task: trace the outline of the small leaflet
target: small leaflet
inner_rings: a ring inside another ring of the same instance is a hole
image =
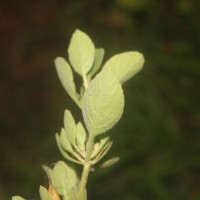
[[[120,159],[119,157],[114,157],[104,162],[100,167],[102,168],[106,168],[111,166],[117,163]]]

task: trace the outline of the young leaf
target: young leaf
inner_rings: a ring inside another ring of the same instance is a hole
[[[142,69],[144,62],[144,55],[136,51],[132,51],[130,52],[126,52],[115,55],[108,60],[105,64],[103,68],[107,68],[109,67],[113,69],[116,73],[121,83],[123,83],[132,77],[136,74]]]
[[[41,199],[42,200],[53,200],[52,196],[51,196],[45,187],[41,186],[40,185],[39,191]]]
[[[104,162],[100,167],[103,168],[109,167],[117,163],[120,159],[119,157],[114,157]]]
[[[57,57],[55,60],[55,64],[57,73],[60,80],[64,88],[72,99],[76,102],[76,103],[80,108],[80,103],[78,99],[78,93],[77,95],[74,81],[73,73],[70,66],[67,61],[63,58],[61,57]]]
[[[76,137],[77,143],[83,154],[84,153],[85,153],[86,136],[87,136],[84,128],[81,122],[80,121],[77,125],[77,133]]]
[[[76,145],[75,141],[76,133],[76,124],[74,119],[70,111],[69,110],[65,110],[64,117],[64,125],[65,131],[67,135],[67,137],[72,145],[74,146]]]
[[[25,199],[19,196],[14,196],[13,195],[12,200],[25,200]]]
[[[60,135],[60,143],[65,150],[73,154],[73,150],[71,144],[68,139],[66,135],[66,133],[64,129],[62,127]]]
[[[76,185],[78,180],[77,175],[74,169],[72,168],[64,162],[62,161],[58,161],[60,162],[57,162],[53,168],[53,169],[45,167],[44,168],[49,177],[51,181],[51,183],[58,194],[63,196],[67,196]]]
[[[64,148],[61,143],[61,138],[57,133],[56,136],[56,141],[61,154],[63,155],[63,157],[70,161],[75,163],[80,164],[82,165],[82,161],[81,161],[75,156],[74,155],[76,152],[73,152],[73,154],[68,152]],[[72,155],[74,156],[73,158]],[[74,158],[75,157],[77,158]]]
[[[118,79],[114,72],[111,68],[106,68],[100,72],[91,82],[83,97],[82,111],[84,120],[88,130],[90,134],[98,135],[105,132],[113,127],[120,119],[123,112],[124,104],[124,98],[123,91],[120,84]]]
[[[96,141],[94,147],[93,146],[93,151],[91,157],[92,159],[96,157],[97,157],[98,153],[99,155],[101,151],[102,153],[102,149],[104,152],[103,148],[104,150],[105,146],[107,146],[110,141],[110,137],[106,137],[100,138],[101,136],[101,134],[99,138],[95,138],[100,141]]]
[[[113,141],[108,141],[100,150],[93,160],[92,161],[92,165],[96,164],[98,162],[105,156],[110,149],[113,143]]]
[[[104,49],[102,48],[97,48],[99,49],[95,49],[95,56],[93,65],[91,69],[88,74],[89,79],[91,79],[92,76],[97,72],[101,65],[103,60],[104,54]]]
[[[80,155],[79,156],[79,152],[81,153],[76,144],[72,146],[76,147],[74,148],[76,149],[72,148],[72,147],[71,143],[70,143],[64,130],[65,129],[62,129],[60,135],[59,139],[60,139],[59,141],[62,146],[63,149],[69,153],[69,155],[73,155],[74,156],[70,158],[74,159],[75,158],[82,163],[84,162]]]
[[[77,73],[82,76],[87,74],[91,68],[94,61],[95,52],[95,48],[93,43],[89,36],[83,32],[79,30],[76,30],[73,34],[70,42],[68,50],[69,57],[70,63],[71,61],[72,66]]]

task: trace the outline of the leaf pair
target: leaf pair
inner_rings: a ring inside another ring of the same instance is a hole
[[[73,99],[78,106],[81,107],[81,99],[82,95],[77,93],[76,88],[74,81],[74,77],[73,72],[71,68],[72,65],[72,67],[76,73],[77,72],[80,76],[82,76],[85,88],[87,88],[88,84],[89,81],[92,77],[97,71],[101,65],[103,58],[104,54],[104,50],[102,48],[96,49],[92,41],[88,35],[83,32],[79,30],[76,30],[72,36],[68,50],[69,60],[71,64],[71,65],[63,58],[58,56],[55,60],[55,64],[57,73],[60,80],[64,88],[72,99]]]
[[[122,84],[141,70],[144,62],[144,58],[142,54],[138,52],[123,52],[125,53],[118,54],[110,58],[104,65],[102,70],[90,83],[83,96],[82,105],[82,111],[85,123],[89,132],[95,135],[105,132],[114,126],[119,120],[123,112],[124,102],[123,90],[122,89],[120,83]],[[75,72],[77,72],[86,82],[90,80],[100,67],[104,54],[104,49],[95,49],[95,46],[89,36],[80,30],[76,30],[73,34],[68,48],[69,60]],[[65,59],[58,57],[55,61],[57,72],[63,86],[75,102],[81,107],[81,102],[80,98],[82,95],[77,94],[72,71],[70,66]]]
[[[89,36],[83,32],[79,30],[77,30],[73,33],[68,50],[69,58],[71,64],[75,71],[81,76],[86,76],[88,75],[90,77],[95,74],[101,65],[103,58],[104,54],[104,50],[102,48],[98,49],[95,49],[95,46],[93,42]],[[143,66],[144,62],[144,58],[142,54],[136,51],[132,51],[128,52],[125,52],[114,56],[109,59],[104,66],[105,67],[111,67],[116,73],[121,83],[123,83],[132,77],[137,73],[140,71]]]

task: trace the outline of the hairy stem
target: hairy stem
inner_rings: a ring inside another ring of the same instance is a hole
[[[83,169],[80,183],[78,193],[78,198],[76,199],[80,200],[84,200],[85,198],[85,191],[87,182],[90,169],[91,165],[91,161],[90,161],[93,148],[94,137],[93,134],[89,134],[89,137],[87,145],[86,155]]]

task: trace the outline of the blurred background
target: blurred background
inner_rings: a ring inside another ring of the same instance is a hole
[[[55,141],[55,134],[63,125],[63,117],[64,109],[69,108],[78,120],[82,114],[61,86],[54,67],[54,60],[57,55],[67,57],[67,49],[71,35],[77,27],[90,35],[97,47],[104,47],[106,52],[104,61],[114,54],[130,50],[137,50],[144,53],[146,61],[144,68],[140,73],[124,85],[126,104],[122,120],[112,131],[115,142],[107,158],[114,156],[121,156],[120,162],[111,168],[91,173],[88,185],[89,200],[162,200],[200,200],[200,92],[200,57],[199,53],[200,41],[200,3],[195,0],[94,0],[40,0],[30,1],[20,0],[16,1],[9,0],[0,2],[0,156],[0,200],[11,199],[12,195],[19,194],[28,199],[39,199],[38,190],[40,184],[46,185],[45,174],[41,168],[42,164],[49,165],[63,158],[60,154]]]

